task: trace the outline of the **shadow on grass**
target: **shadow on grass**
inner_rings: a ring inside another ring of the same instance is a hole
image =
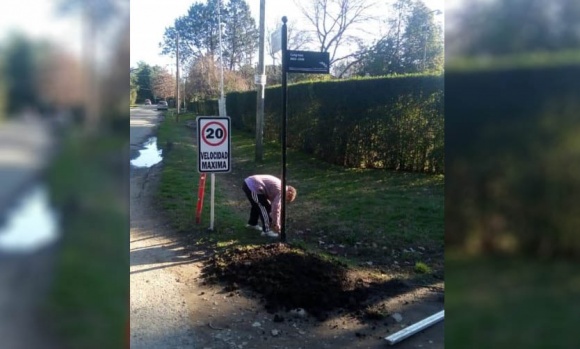
[[[372,262],[372,267],[390,270],[392,275],[405,274],[407,278],[419,278],[420,283],[432,282],[428,277],[414,275],[413,268],[417,262],[425,263],[434,270],[435,280],[440,281],[443,275],[443,176],[367,169],[350,169],[328,164],[309,155],[288,149],[288,182],[298,188],[298,199],[287,207],[287,227],[288,241],[319,255],[340,258],[351,267]],[[268,244],[272,241],[244,228],[249,210],[249,206],[240,186],[244,178],[251,174],[268,173],[276,175],[281,172],[279,144],[264,144],[264,161],[255,163],[253,135],[236,130],[232,130],[232,172],[215,175],[215,224],[213,233],[206,231],[210,221],[209,204],[210,178],[206,180],[205,195],[201,225],[195,224],[195,212],[200,175],[197,171],[195,134],[186,124],[195,118],[194,114],[181,115],[180,123],[168,119],[161,124],[158,134],[160,144],[173,144],[171,152],[166,154],[158,194],[158,201],[167,218],[189,247],[219,252],[238,247]]]

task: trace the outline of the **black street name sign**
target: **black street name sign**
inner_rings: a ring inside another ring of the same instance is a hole
[[[287,56],[287,73],[302,73],[325,74],[329,73],[329,52],[301,51],[287,50],[286,52]]]

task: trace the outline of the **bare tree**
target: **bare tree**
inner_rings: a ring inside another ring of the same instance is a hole
[[[375,4],[370,0],[321,0],[307,1],[305,6],[300,4],[299,0],[295,0],[305,18],[315,27],[315,34],[318,47],[321,52],[329,52],[331,65],[335,62],[355,57],[355,53],[338,53],[340,48],[356,45],[359,49],[362,45],[363,24],[375,19],[371,14],[371,9]]]
[[[47,53],[47,57],[40,69],[39,88],[42,100],[58,108],[68,108],[82,105],[85,85],[84,85],[81,65],[81,61],[71,54],[62,50],[55,48],[50,48]]]
[[[436,23],[434,16],[442,13],[437,10],[430,10],[422,0],[397,0],[392,6],[391,15],[386,22],[388,29],[386,34],[364,52],[364,56],[356,67],[357,74],[368,74],[372,76],[426,72],[441,72],[443,68],[443,38],[441,26]]]
[[[313,40],[309,32],[301,30],[296,29],[295,22],[287,22],[287,32],[288,40],[287,45],[289,49],[294,50],[299,50],[304,49]],[[278,61],[281,65],[281,52],[279,51],[273,54],[270,40],[271,36],[277,28],[274,30],[269,30],[266,35],[267,51],[270,56],[274,62]]]
[[[446,52],[446,64],[450,61],[454,64],[454,59],[463,57],[496,56],[536,52],[546,52],[562,50],[577,50],[580,45],[580,23],[577,19],[580,15],[580,2],[576,0],[555,0],[549,1],[529,0],[494,1],[482,0],[461,1],[446,14],[445,22]]]
[[[219,66],[209,54],[208,55],[195,59],[188,69],[188,77],[186,85],[186,91],[192,100],[201,100],[218,98],[220,94],[219,84],[220,80]],[[226,93],[232,91],[247,91],[253,89],[253,78],[255,71],[249,64],[240,68],[240,71],[236,71],[224,70],[224,90]]]
[[[126,118],[126,111],[127,101],[130,95],[130,90],[127,90],[126,75],[127,66],[129,66],[130,56],[129,13],[125,14],[126,19],[120,32],[116,39],[111,43],[114,48],[113,54],[111,57],[111,63],[104,80],[100,87],[104,105],[111,106],[115,113],[107,113],[118,119]],[[122,128],[123,132],[126,129]],[[106,114],[102,116],[107,117]]]
[[[85,76],[84,81],[87,85],[85,89],[86,125],[87,131],[91,132],[98,128],[100,115],[100,103],[99,88],[98,84],[99,78],[96,66],[96,59],[99,33],[103,33],[111,24],[115,18],[120,18],[119,14],[127,14],[129,1],[123,0],[57,0],[57,12],[64,15],[68,14],[77,13],[82,16],[83,36],[83,61],[85,65]]]
[[[155,74],[153,78],[152,87],[152,91],[155,96],[166,99],[166,98],[175,96],[175,85],[176,87],[175,77],[170,73],[164,69]]]

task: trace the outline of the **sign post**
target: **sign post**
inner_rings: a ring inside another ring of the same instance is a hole
[[[287,49],[287,18],[285,15],[282,19],[283,24],[281,28],[282,73],[282,114],[281,133],[282,155],[282,176],[281,181],[282,188],[280,237],[282,242],[286,242],[286,231],[285,227],[286,215],[286,182],[287,146],[286,142],[287,124],[287,73],[296,73],[329,74],[329,52],[300,51],[290,50]],[[275,50],[278,35],[276,31],[272,36],[272,45]]]
[[[281,188],[282,192],[281,205],[281,212],[280,233],[281,241],[285,243],[286,239],[285,223],[286,211],[286,174],[287,150],[286,139],[287,117],[287,69],[288,63],[286,58],[287,50],[287,18],[285,15],[282,19],[283,24],[281,30],[281,40],[282,62],[282,118],[281,133],[282,155],[282,169]]]
[[[210,230],[213,230],[213,209],[215,173],[226,173],[231,171],[231,144],[230,121],[230,117],[211,117],[201,116],[196,119],[197,124],[198,160],[198,172],[203,174],[210,173],[212,178],[211,195],[211,208]]]

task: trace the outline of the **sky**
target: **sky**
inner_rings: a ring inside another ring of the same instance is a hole
[[[172,26],[176,18],[185,15],[192,4],[201,0],[165,0],[161,2],[154,0],[130,0],[130,32],[131,66],[135,66],[138,61],[144,61],[151,65],[159,65],[170,70],[175,68],[175,60],[169,57],[160,55],[159,43],[162,39],[166,27]],[[81,24],[78,16],[57,16],[54,6],[55,0],[11,0],[10,5],[10,16],[4,15],[0,21],[0,42],[4,41],[10,32],[16,29],[34,38],[47,38],[60,43],[74,52],[80,52],[81,34]],[[293,0],[266,0],[266,33],[273,30],[281,21],[281,16],[288,16],[290,23],[299,22],[301,15]],[[255,20],[259,24],[259,10],[260,0],[247,0]],[[444,0],[424,0],[428,8],[444,10]]]
[[[10,0],[4,15],[0,15],[0,46],[15,33],[21,33],[34,40],[48,40],[67,52],[81,56],[84,29],[80,11],[64,14],[57,11],[57,0]],[[111,40],[123,23],[123,13],[128,7],[129,0],[117,0],[118,10],[111,13],[108,22],[100,25],[96,32],[97,52],[97,63],[106,63],[108,58],[115,50],[115,46],[111,44]]]
[[[61,44],[74,52],[80,52],[81,32],[80,22],[76,16],[60,16],[56,14],[55,4],[55,0],[19,0],[17,1],[11,1],[0,21],[0,42],[3,42],[15,31],[21,32],[32,38],[39,39],[41,38],[50,40]]]
[[[185,1],[181,0],[166,0],[162,2],[151,0],[131,0],[131,66],[134,67],[139,60],[151,65],[157,65],[165,67],[169,70],[175,69],[175,59],[167,56],[161,56],[159,44],[162,40],[165,28],[173,25],[176,18],[187,14],[189,7],[200,0]],[[282,16],[288,16],[289,22],[298,21],[302,17],[293,0],[266,0],[266,33],[273,30],[281,21]],[[259,14],[260,0],[246,0],[255,19],[257,24],[259,23]],[[424,0],[425,4],[432,9],[444,10],[444,0]]]
[[[136,66],[136,63],[141,60],[151,65],[168,66],[167,69],[172,69],[171,65],[175,66],[175,59],[159,55],[161,50],[158,45],[162,40],[165,28],[173,25],[176,18],[186,15],[191,5],[202,0],[192,0],[188,1],[178,0],[164,0],[163,10],[160,10],[159,2],[154,0],[142,0],[138,1],[132,0],[131,5],[131,66]],[[268,27],[275,28],[276,21],[281,21],[282,16],[297,17],[298,13],[294,5],[292,0],[266,0],[266,19],[267,26],[266,31],[268,31]],[[248,4],[257,24],[259,23],[259,10],[260,0],[247,0]],[[275,6],[271,4],[276,1]]]

